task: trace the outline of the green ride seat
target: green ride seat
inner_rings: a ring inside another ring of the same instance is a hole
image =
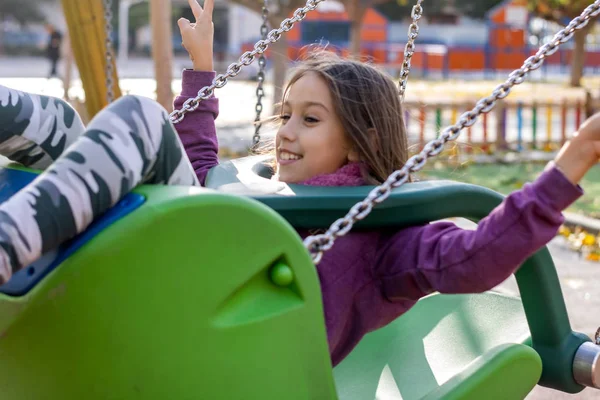
[[[199,188],[152,185],[138,187],[133,194],[145,198],[138,207],[98,232],[28,290],[18,295],[0,293],[0,396],[3,400],[42,399],[46,400],[165,399],[334,399],[336,395],[328,350],[318,278],[309,256],[293,228],[271,209],[251,199]],[[14,183],[0,181],[0,192]],[[27,172],[29,182],[36,177],[36,173]]]
[[[584,388],[573,380],[571,365],[576,349],[589,338],[571,331],[554,266],[546,248],[529,259],[517,274],[522,300],[491,293],[471,296],[429,296],[421,301],[408,313],[382,329],[368,334],[348,357],[333,371],[328,352],[319,284],[316,270],[294,227],[326,227],[364,197],[370,188],[314,188],[268,182],[268,169],[261,166],[264,159],[252,158],[215,167],[210,173],[207,186],[220,189],[161,186],[139,186],[133,194],[144,198],[138,206],[89,236],[63,261],[21,294],[0,293],[0,384],[3,399],[99,399],[112,398],[167,399],[231,399],[238,398],[283,399],[426,398],[491,398],[495,389],[519,398],[537,383],[574,394]],[[382,225],[399,227],[456,216],[479,220],[502,200],[499,195],[487,189],[451,182],[420,182],[399,188],[356,228],[372,228]],[[0,183],[0,192],[13,184],[9,181]]]

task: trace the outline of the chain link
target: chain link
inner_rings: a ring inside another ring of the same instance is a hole
[[[404,58],[401,71],[399,85],[399,92],[401,101],[404,101],[406,89],[411,67],[411,61],[415,51],[415,41],[419,34],[419,28],[418,21],[422,18],[423,14],[422,0],[418,0],[416,5],[413,7],[411,15],[412,21],[408,31],[408,41],[407,41],[404,53]]]
[[[473,125],[481,114],[487,113],[493,109],[497,101],[505,98],[510,92],[512,87],[522,83],[530,72],[541,67],[546,57],[556,52],[559,46],[572,38],[575,31],[581,29],[586,26],[590,19],[600,14],[600,0],[596,0],[593,4],[586,8],[580,16],[572,20],[568,26],[556,34],[550,43],[542,46],[534,56],[528,58],[520,69],[515,70],[504,83],[496,87],[490,96],[480,100],[472,110],[465,113],[461,116],[456,124],[445,129],[437,139],[431,141],[425,145],[422,151],[409,159],[403,168],[392,173],[383,184],[374,188],[364,200],[358,203],[343,217],[334,222],[324,234],[309,236],[304,240],[304,244],[311,254],[314,263],[318,264],[321,260],[324,252],[330,249],[337,238],[348,233],[356,222],[365,218],[371,211],[373,207],[382,202],[389,196],[392,189],[399,187],[408,181],[410,173],[418,172],[426,163],[429,158],[438,155],[443,149],[446,143],[457,139],[463,129]]]
[[[103,0],[104,12],[105,45],[105,57],[106,63],[105,74],[107,103],[109,104],[114,100],[113,87],[114,84],[113,79],[113,66],[112,43],[111,37],[112,33],[112,20],[113,16],[112,11],[112,0]]]
[[[261,118],[261,114],[263,110],[262,100],[265,95],[264,88],[265,75],[266,59],[263,53],[261,53],[258,60],[259,68],[257,76],[258,83],[256,91],[257,101],[255,108],[256,113],[255,122],[255,132],[253,138],[253,148],[257,147],[260,141],[260,130],[263,124],[259,123]],[[267,0],[264,0],[262,10],[262,24],[260,30],[262,40],[266,40],[268,32],[268,5]]]
[[[255,61],[257,54],[263,54],[271,44],[279,40],[284,32],[287,32],[292,29],[295,23],[304,19],[307,13],[315,9],[323,0],[308,0],[305,6],[297,9],[293,14],[293,16],[282,21],[279,28],[271,30],[267,35],[266,39],[261,40],[256,43],[252,51],[248,51],[241,55],[238,62],[230,64],[225,73],[216,76],[211,85],[201,88],[196,97],[186,100],[180,110],[174,110],[170,115],[170,119],[172,123],[176,124],[180,122],[184,119],[187,112],[194,111],[199,106],[200,102],[209,98],[213,95],[215,89],[225,86],[229,78],[237,76],[243,67],[251,64]]]

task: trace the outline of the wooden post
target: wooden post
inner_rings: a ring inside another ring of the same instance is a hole
[[[150,0],[150,17],[152,32],[152,45],[151,45],[154,63],[156,86],[157,100],[162,106],[170,112],[173,108],[172,75],[173,56],[172,35],[172,27],[171,23],[172,15],[171,0]]]
[[[64,62],[63,88],[63,100],[70,101],[69,91],[70,91],[72,79],[73,63],[73,53],[68,32],[68,30],[64,36],[62,50],[62,54]]]
[[[106,71],[105,38],[104,9],[102,0],[62,0],[62,7],[68,28],[68,33],[74,58],[77,65],[85,93],[86,109],[90,118],[107,105],[107,94],[105,71]],[[116,66],[113,56],[113,88],[114,100],[121,96]]]

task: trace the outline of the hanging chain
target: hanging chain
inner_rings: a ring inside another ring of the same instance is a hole
[[[260,130],[263,124],[259,123],[261,118],[261,114],[263,110],[262,100],[265,94],[263,86],[265,79],[265,74],[266,60],[264,53],[260,53],[259,60],[258,58],[259,70],[257,75],[258,85],[256,90],[257,102],[255,108],[256,112],[255,125],[255,132],[253,138],[253,147],[256,148],[260,141]],[[268,15],[267,0],[264,0],[262,10],[262,24],[260,30],[262,40],[266,40],[268,32]]]
[[[105,57],[106,63],[105,74],[107,103],[109,104],[114,100],[113,87],[113,69],[112,42],[111,38],[112,32],[112,20],[113,16],[112,11],[112,0],[103,0],[104,12],[105,43]]]
[[[600,326],[596,332],[595,337],[595,344],[600,346]]]
[[[295,23],[304,19],[307,13],[315,9],[323,0],[308,0],[305,6],[297,9],[291,18],[287,18],[282,21],[279,28],[271,30],[267,35],[267,39],[258,41],[254,46],[254,50],[246,52],[240,57],[238,62],[233,63],[228,66],[225,74],[220,74],[213,79],[211,85],[201,88],[196,97],[186,100],[180,110],[174,110],[170,115],[170,119],[172,123],[176,124],[180,122],[184,119],[186,113],[197,109],[201,101],[208,99],[213,95],[215,89],[224,87],[229,79],[238,75],[243,67],[250,65],[255,61],[257,54],[263,54],[271,44],[279,40],[284,32],[290,31],[293,27]]]
[[[423,14],[422,0],[418,0],[416,5],[413,8],[411,14],[412,21],[408,31],[408,41],[407,41],[404,53],[404,59],[400,76],[399,87],[400,100],[403,102],[405,97],[406,88],[411,67],[411,61],[415,51],[415,41],[419,34],[419,28],[418,21],[422,18]]]
[[[456,124],[445,129],[437,139],[431,141],[425,145],[422,151],[409,159],[403,168],[392,173],[383,184],[374,188],[364,200],[354,205],[346,215],[334,222],[324,234],[309,236],[304,240],[304,244],[311,254],[314,263],[318,264],[322,258],[324,252],[331,249],[336,239],[348,233],[356,222],[368,216],[374,207],[389,197],[393,188],[399,187],[409,180],[409,174],[421,170],[429,158],[439,155],[447,142],[456,140],[464,128],[472,126],[481,114],[490,112],[498,101],[508,96],[513,86],[523,83],[530,72],[539,69],[547,58],[558,50],[561,44],[565,43],[571,39],[576,31],[586,26],[593,17],[600,15],[600,0],[596,0],[593,4],[586,8],[580,16],[572,20],[568,26],[556,34],[551,42],[541,47],[535,55],[527,59],[521,68],[512,72],[506,82],[496,87],[491,95],[480,100],[472,110],[463,114]]]

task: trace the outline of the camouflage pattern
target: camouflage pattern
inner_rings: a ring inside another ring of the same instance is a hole
[[[0,153],[12,160],[35,169],[45,169],[55,160],[82,134],[85,128],[79,116],[70,105],[61,99],[30,94],[11,89],[0,85]]]
[[[158,103],[146,98],[134,96],[125,96],[110,105],[96,116],[82,135],[72,140],[76,117],[72,117],[64,104],[55,101],[53,126],[57,127],[36,135],[28,134],[27,143],[18,154],[22,156],[26,147],[34,150],[20,158],[33,161],[38,166],[44,163],[45,157],[53,158],[54,151],[65,144],[72,143],[39,177],[0,206],[0,282],[8,280],[15,271],[33,262],[43,254],[86,229],[93,220],[114,205],[136,186],[142,183],[177,185],[200,185],[166,111]],[[42,121],[41,113],[48,119],[51,100],[45,102],[46,106],[35,108],[44,102],[31,100],[33,96],[16,94],[25,101],[1,104],[34,104],[28,121]],[[5,126],[4,115],[11,116],[9,124],[29,129],[25,122],[17,123],[22,113],[0,110],[0,126]],[[3,141],[16,141],[3,129]],[[24,135],[18,129],[11,134],[15,137]],[[13,147],[0,145],[0,152]],[[21,105],[20,110],[27,109]]]

